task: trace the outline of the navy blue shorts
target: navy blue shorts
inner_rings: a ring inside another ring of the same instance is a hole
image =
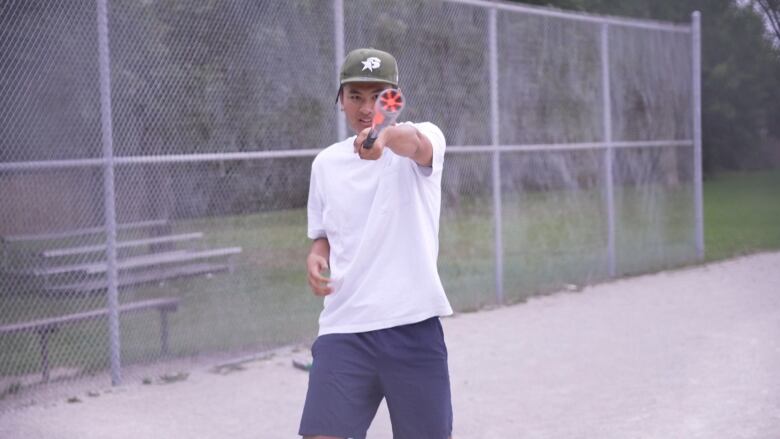
[[[309,378],[309,385],[299,431],[302,436],[324,435],[345,438],[364,438],[383,397],[386,399],[395,439],[445,439],[450,437],[452,429],[452,410],[446,346],[439,317],[434,317],[418,323],[362,333],[346,334],[328,334],[318,337],[312,347],[313,362]]]

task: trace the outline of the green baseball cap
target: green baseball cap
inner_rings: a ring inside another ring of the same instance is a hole
[[[340,74],[340,87],[346,83],[363,82],[378,82],[390,84],[397,88],[398,84],[398,72],[397,63],[395,59],[390,53],[372,48],[362,48],[351,51],[347,56],[341,67]]]

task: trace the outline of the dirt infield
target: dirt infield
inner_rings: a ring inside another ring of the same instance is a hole
[[[780,253],[767,253],[694,268],[621,280],[588,288],[581,292],[556,294],[506,308],[443,319],[450,355],[456,438],[725,438],[780,439]],[[290,366],[297,353],[287,348],[268,359],[243,362],[216,370],[212,367],[193,370],[166,383],[133,384],[80,397],[76,404],[61,400],[0,414],[0,438],[110,439],[115,438],[294,438],[307,382],[307,374]],[[391,438],[387,412],[382,408],[370,431],[369,438]]]

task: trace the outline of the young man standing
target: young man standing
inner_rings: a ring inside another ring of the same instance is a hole
[[[308,204],[308,237],[314,241],[307,259],[308,283],[315,295],[324,297],[324,307],[319,320],[319,335],[312,347],[313,362],[299,433],[306,438],[364,438],[382,398],[386,399],[395,439],[447,439],[452,433],[452,413],[446,347],[439,318],[452,313],[437,271],[438,241],[442,171],[446,141],[440,129],[431,123],[402,123],[383,130],[370,150],[362,147],[371,127],[375,101],[384,89],[398,87],[397,61],[389,53],[373,49],[358,49],[349,53],[341,68],[338,101],[355,136],[332,145],[320,152],[313,162]]]

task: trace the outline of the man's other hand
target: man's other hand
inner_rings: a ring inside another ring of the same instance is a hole
[[[321,255],[310,253],[307,259],[308,281],[310,287],[313,293],[318,296],[325,296],[331,294],[333,290],[330,284],[330,279],[322,274],[329,268],[327,260]]]

